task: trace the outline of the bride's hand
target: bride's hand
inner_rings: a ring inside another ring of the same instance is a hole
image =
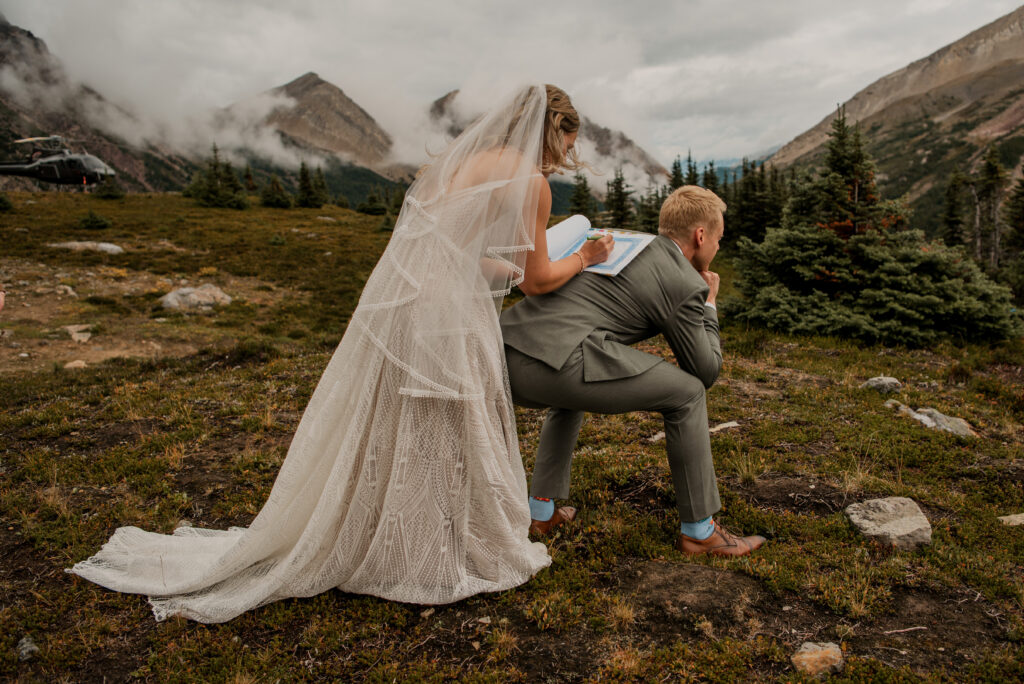
[[[579,250],[587,267],[606,261],[613,251],[614,243],[614,239],[611,235],[607,235],[597,240],[586,240]]]

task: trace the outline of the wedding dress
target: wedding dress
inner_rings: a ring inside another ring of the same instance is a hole
[[[410,603],[437,604],[518,586],[551,562],[544,545],[528,541],[529,514],[525,475],[520,456],[497,316],[503,296],[521,280],[538,199],[545,90],[532,85],[475,122],[429,165],[410,187],[389,244],[367,282],[348,327],[310,399],[266,503],[249,527],[220,530],[181,526],[168,536],[132,527],[120,527],[96,555],[67,570],[110,589],[147,595],[158,621],[177,614],[205,623],[223,622],[254,608],[283,598],[312,596],[333,588]],[[498,163],[482,166],[476,160],[497,154]]]

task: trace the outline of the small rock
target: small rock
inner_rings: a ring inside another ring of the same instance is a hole
[[[976,437],[977,435],[968,422],[961,418],[946,415],[932,408],[921,408],[916,411],[915,419],[921,420],[917,416],[925,416],[931,419],[935,425],[935,429],[946,431],[961,436],[969,436]]]
[[[338,220],[334,218],[329,216],[319,216],[318,215],[317,220],[328,222],[335,222]]]
[[[13,331],[10,329],[0,329],[0,339],[5,339],[13,336]]]
[[[29,353],[23,352],[18,354],[18,356],[22,358],[27,358],[31,355]]]
[[[649,443],[655,443],[660,441],[664,439],[666,435],[664,431],[660,431],[645,440]]]
[[[998,519],[1006,525],[1013,526],[1017,526],[1024,525],[1024,513],[1019,514],[1015,514],[1006,516],[1000,516]]]
[[[845,509],[845,513],[851,522],[862,534],[883,544],[898,549],[911,550],[923,545],[930,544],[932,531],[930,524],[918,505],[911,499],[904,497],[889,497],[852,504]]]
[[[324,251],[322,256],[323,256],[327,257],[332,255],[332,252],[330,251],[326,251],[325,253]]]
[[[82,369],[87,367],[86,361],[82,360],[75,360],[67,363],[64,366],[65,369]]]
[[[791,658],[792,663],[797,670],[815,677],[825,673],[837,673],[841,671],[844,663],[842,653],[838,645],[830,642],[823,643],[805,642]]]
[[[420,617],[424,619],[428,618],[435,613],[435,608],[429,608],[424,610],[420,613]]]
[[[709,429],[709,433],[713,434],[725,429],[734,428],[740,426],[738,422],[734,421],[730,421],[728,422],[722,423],[714,426]]]
[[[480,642],[478,641],[473,641],[472,640],[471,645],[475,650],[479,650],[480,648]]]
[[[956,417],[948,416],[932,408],[921,408],[916,411],[893,399],[884,402],[886,407],[897,410],[901,414],[913,418],[929,428],[950,432],[965,437],[977,437],[977,434],[966,420]]]
[[[32,658],[39,651],[38,647],[29,636],[24,636],[19,642],[17,646],[19,660],[26,661]]]
[[[491,624],[491,618],[488,616],[482,616],[477,619],[477,622],[484,625],[488,625]]]
[[[226,305],[231,303],[232,298],[215,285],[208,283],[197,288],[185,287],[174,290],[159,299],[163,308],[187,311],[212,311],[212,306]]]
[[[87,241],[70,241],[59,243],[50,243],[46,245],[52,248],[69,249],[75,251],[98,251],[110,254],[120,254],[124,253],[124,249],[114,243]]]
[[[87,342],[91,337],[92,324],[79,324],[75,325],[63,326],[63,329],[67,331],[73,341],[81,343]]]
[[[71,286],[60,284],[55,289],[56,294],[62,294],[77,298],[77,294]]]
[[[874,389],[882,393],[888,393],[899,392],[902,386],[901,382],[895,378],[887,376],[876,376],[859,385],[861,389]]]

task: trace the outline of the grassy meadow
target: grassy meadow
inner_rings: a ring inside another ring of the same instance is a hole
[[[753,556],[735,560],[683,557],[673,549],[677,520],[658,414],[590,416],[583,428],[575,462],[572,498],[580,516],[549,541],[553,565],[516,590],[431,608],[332,591],[313,598],[277,602],[217,626],[176,619],[155,623],[144,597],[113,593],[62,571],[98,550],[118,525],[168,532],[182,522],[215,528],[249,524],[268,493],[298,420],[357,302],[360,288],[390,236],[376,218],[337,208],[242,211],[203,209],[175,195],[136,195],[112,202],[74,192],[10,193],[15,211],[0,215],[0,280],[9,293],[0,323],[0,446],[0,679],[12,681],[384,681],[573,682],[634,681],[812,681],[794,670],[789,659],[804,641],[840,643],[847,663],[830,681],[1024,681],[1024,528],[1001,524],[997,517],[1024,512],[1024,344],[923,350],[873,347],[838,339],[791,338],[738,327],[723,316],[724,373],[708,394],[710,423],[739,422],[711,436],[724,507],[718,518],[733,531],[766,535],[768,543]],[[932,544],[916,552],[892,552],[858,536],[842,512],[849,503],[893,494],[918,501],[933,526]],[[967,439],[927,429],[883,406],[886,397],[858,385],[873,375],[893,375],[905,384],[897,399],[915,408],[928,406],[969,421],[980,436]],[[235,301],[207,316],[164,312],[156,300],[175,286],[210,282],[221,286]],[[531,469],[543,412],[520,409],[518,425],[526,471]],[[108,241],[127,250],[119,256],[46,247],[68,240]],[[723,276],[724,311],[735,276],[725,253],[714,264]],[[78,227],[89,209],[112,221],[105,230]],[[61,326],[92,324],[91,339],[74,343]],[[39,647],[31,659],[19,660],[18,644],[27,636]],[[657,339],[644,348],[669,357],[667,346]],[[63,368],[76,358],[88,361],[84,369]]]

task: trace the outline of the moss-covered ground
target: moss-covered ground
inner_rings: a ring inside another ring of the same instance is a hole
[[[204,210],[175,195],[143,195],[110,202],[76,193],[11,194],[15,210],[0,216],[0,277],[9,294],[0,318],[0,352],[6,357],[0,388],[0,679],[20,681],[616,681],[801,681],[789,659],[803,641],[834,641],[845,650],[846,668],[833,681],[1021,681],[1024,673],[1024,527],[1005,526],[997,517],[1024,512],[1024,348],[1019,340],[998,346],[916,350],[870,347],[837,339],[788,338],[724,323],[725,368],[708,396],[711,423],[739,422],[711,437],[724,506],[718,518],[732,530],[766,535],[768,542],[755,556],[736,560],[683,557],[672,548],[677,520],[657,414],[588,417],[576,457],[571,501],[580,517],[548,541],[554,563],[519,589],[428,609],[333,591],[310,599],[280,601],[220,625],[154,621],[144,597],[112,593],[62,571],[95,552],[119,525],[169,532],[183,520],[212,529],[248,524],[266,497],[300,415],[357,301],[361,286],[387,241],[379,219],[332,207],[315,210]],[[934,527],[931,545],[913,552],[887,550],[857,535],[842,513],[847,504],[887,495],[909,496],[919,503]],[[968,439],[933,431],[883,406],[885,397],[858,385],[873,375],[893,375],[905,383],[898,400],[968,419],[980,436]],[[177,352],[119,355],[70,371],[60,325],[94,323],[91,345],[116,348],[117,338],[134,335]],[[182,281],[220,283],[236,300],[213,314],[190,316],[160,310],[156,298]],[[518,413],[522,453],[529,472],[543,413],[524,409]],[[74,253],[45,246],[64,240],[101,240],[120,244],[125,254]],[[77,223],[91,209],[113,222],[107,230],[87,231]],[[725,254],[717,263],[729,297],[734,276]],[[40,650],[23,662],[16,647],[29,636]],[[56,285],[76,290],[57,302]],[[645,348],[669,356],[657,339]]]

